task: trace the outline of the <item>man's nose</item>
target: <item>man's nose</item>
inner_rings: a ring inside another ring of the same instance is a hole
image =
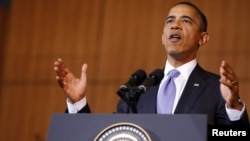
[[[171,26],[171,29],[175,29],[176,30],[177,29],[181,29],[181,25],[180,25],[179,21],[176,21],[174,22],[173,23]]]

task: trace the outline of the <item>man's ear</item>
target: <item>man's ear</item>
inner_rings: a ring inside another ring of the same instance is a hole
[[[201,38],[199,41],[199,46],[201,46],[205,44],[209,41],[209,34],[206,32],[202,32],[201,35],[202,33]]]

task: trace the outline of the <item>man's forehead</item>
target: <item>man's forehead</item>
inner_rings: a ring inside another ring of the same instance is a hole
[[[191,17],[195,18],[193,17],[197,16],[197,13],[194,8],[188,5],[182,4],[178,4],[180,5],[177,5],[171,8],[168,14],[168,18],[170,16],[187,16]]]

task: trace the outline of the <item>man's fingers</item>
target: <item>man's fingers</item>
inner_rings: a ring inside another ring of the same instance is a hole
[[[223,60],[221,64],[220,71],[221,79],[229,85],[234,85],[238,83],[238,80],[232,68],[227,62]]]
[[[56,60],[54,64],[55,65],[54,69],[58,76],[61,77],[65,77],[69,72],[70,74],[70,71],[65,64],[61,58],[60,58]]]
[[[87,64],[83,64],[82,67],[81,78],[86,78],[87,72],[87,66],[88,68]]]

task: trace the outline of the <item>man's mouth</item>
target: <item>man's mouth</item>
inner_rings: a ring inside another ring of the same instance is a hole
[[[173,34],[169,36],[169,39],[173,39],[177,40],[181,39],[181,36],[177,34]]]

